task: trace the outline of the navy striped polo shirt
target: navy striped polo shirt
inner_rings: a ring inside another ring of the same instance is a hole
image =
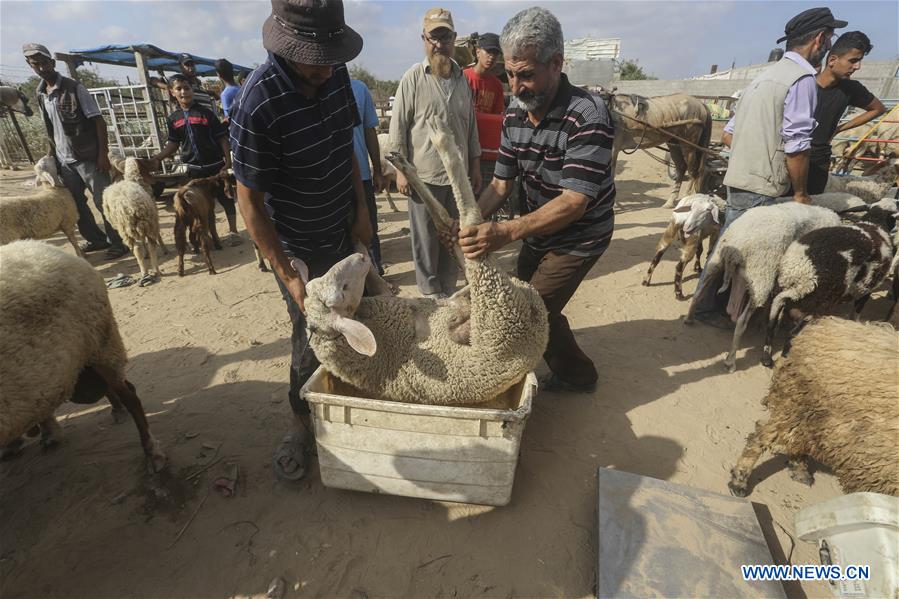
[[[503,120],[501,143],[494,174],[499,179],[513,179],[521,173],[529,211],[536,210],[568,189],[588,196],[589,200],[584,214],[579,220],[552,234],[526,238],[524,242],[537,251],[554,251],[582,256],[598,255],[605,251],[611,239],[614,225],[613,207],[615,196],[614,175],[610,167],[615,128],[603,102],[596,102],[589,93],[571,85],[563,73],[557,93],[547,114],[536,126],[531,123],[526,110],[517,107],[508,109]]]
[[[268,60],[252,72],[244,84],[232,108],[230,132],[235,177],[248,188],[265,193],[265,204],[285,251],[290,255],[306,259],[326,255],[340,255],[350,251],[349,226],[356,204],[352,175],[353,130],[360,122],[346,65],[334,66],[333,75],[319,90],[315,98],[308,98],[297,91],[281,58],[269,53]]]

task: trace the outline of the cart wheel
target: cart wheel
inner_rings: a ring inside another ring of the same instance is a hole
[[[670,151],[666,151],[664,158],[667,166],[667,172],[668,176],[671,181],[676,181],[677,177],[677,171],[676,166],[671,158]]]

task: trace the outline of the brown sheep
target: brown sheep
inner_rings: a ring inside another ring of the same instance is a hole
[[[226,184],[225,174],[192,180],[180,188],[174,196],[174,207],[176,215],[174,234],[178,257],[178,276],[184,276],[184,255],[187,248],[187,235],[196,254],[202,249],[209,275],[216,274],[210,254],[210,244],[216,249],[222,249],[216,229],[214,212],[216,197],[220,194],[225,194]]]
[[[748,479],[756,462],[766,450],[777,450],[788,455],[792,479],[811,485],[813,479],[807,468],[808,457],[818,461],[833,471],[845,492],[874,492],[899,496],[899,466],[895,458],[897,440],[899,436],[899,335],[891,326],[881,323],[862,324],[834,317],[825,317],[810,323],[794,338],[789,355],[776,364],[769,392],[763,401],[769,412],[768,422],[758,422],[733,470],[729,487],[734,495],[745,496],[748,492]]]

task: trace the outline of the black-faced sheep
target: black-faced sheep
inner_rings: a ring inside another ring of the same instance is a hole
[[[772,341],[784,311],[794,312],[797,317],[819,316],[829,313],[838,303],[854,300],[856,321],[871,294],[883,281],[889,273],[894,253],[890,232],[895,225],[896,201],[888,199],[872,206],[859,223],[818,229],[805,234],[789,246],[779,262],[776,292],[771,306],[762,363],[770,367],[772,363]]]
[[[846,493],[867,491],[899,496],[899,465],[896,460],[896,444],[899,437],[899,334],[887,323],[862,324],[833,317],[825,317],[807,324],[793,341],[789,354],[777,362],[768,393],[763,402],[769,413],[768,420],[757,424],[731,474],[730,489],[735,495],[746,496],[748,489],[748,480],[755,464],[766,450],[784,453],[790,458],[791,478],[809,485],[813,480],[807,469],[807,459],[814,459],[831,469]]]
[[[19,241],[0,247],[0,412],[0,447],[15,442],[27,431],[39,423],[45,434],[44,443],[52,443],[52,435],[58,428],[53,413],[65,401],[72,399],[82,403],[96,401],[106,394],[115,409],[127,409],[135,422],[148,464],[155,471],[165,465],[165,457],[149,429],[143,409],[132,384],[125,377],[126,352],[112,311],[104,281],[88,262],[47,244],[35,241]]]
[[[696,291],[684,323],[692,323],[695,309],[704,294],[711,291],[710,284],[721,272],[725,277],[720,291],[731,288],[728,312],[736,323],[730,350],[724,362],[730,373],[736,369],[736,351],[750,318],[757,308],[764,306],[771,296],[775,285],[779,260],[792,242],[808,232],[823,227],[840,225],[840,219],[836,213],[826,208],[790,202],[782,204],[753,208],[731,224],[721,237],[706,266],[708,273]]]
[[[542,298],[532,286],[506,274],[490,256],[464,261],[469,287],[448,300],[398,298],[385,295],[362,298],[363,280],[371,271],[371,262],[364,251],[344,259],[320,278],[311,280],[306,288],[306,313],[311,333],[310,342],[319,361],[335,376],[374,397],[414,403],[446,404],[476,404],[488,401],[514,384],[537,365],[545,349],[548,337],[548,320]],[[432,140],[447,170],[460,211],[460,226],[469,226],[482,221],[462,160],[445,123],[432,116],[430,123]],[[413,187],[420,184],[411,164],[398,155],[391,157],[396,167],[406,175]],[[460,327],[469,329],[460,335]]]
[[[681,244],[681,254],[675,269],[674,285],[675,297],[679,300],[685,300],[682,290],[682,280],[684,267],[695,257],[694,272],[701,272],[700,262],[703,250],[703,240],[708,239],[708,247],[714,247],[720,230],[722,209],[719,205],[720,200],[716,197],[703,194],[695,194],[681,199],[673,211],[667,227],[656,247],[656,251],[642,283],[645,287],[650,285],[652,274],[667,249],[676,238]]]
[[[209,275],[216,274],[211,257],[210,245],[217,249],[222,249],[215,225],[215,202],[218,195],[226,193],[226,175],[220,174],[214,176],[191,180],[177,191],[174,197],[174,207],[176,216],[174,230],[175,243],[178,254],[178,276],[184,276],[184,255],[186,251],[188,236],[195,253],[202,251]]]
[[[161,240],[158,209],[150,189],[149,165],[143,159],[127,158],[124,162],[124,179],[107,187],[103,193],[103,207],[104,213],[109,221],[121,235],[124,243],[131,248],[140,268],[141,285],[151,282],[153,278],[149,273],[144,258],[145,253],[149,252],[150,263],[156,276],[162,275],[158,265],[157,244],[165,248]]]

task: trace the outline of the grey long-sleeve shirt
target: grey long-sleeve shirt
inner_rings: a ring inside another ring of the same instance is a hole
[[[419,176],[424,182],[435,185],[449,185],[450,183],[441,160],[429,137],[428,117],[434,114],[442,114],[448,121],[456,143],[460,147],[466,167],[470,159],[481,155],[474,108],[470,89],[460,67],[454,61],[452,74],[445,87],[431,73],[430,64],[426,60],[411,67],[402,78],[395,96],[390,125],[388,142],[389,150],[401,153],[416,167]]]

